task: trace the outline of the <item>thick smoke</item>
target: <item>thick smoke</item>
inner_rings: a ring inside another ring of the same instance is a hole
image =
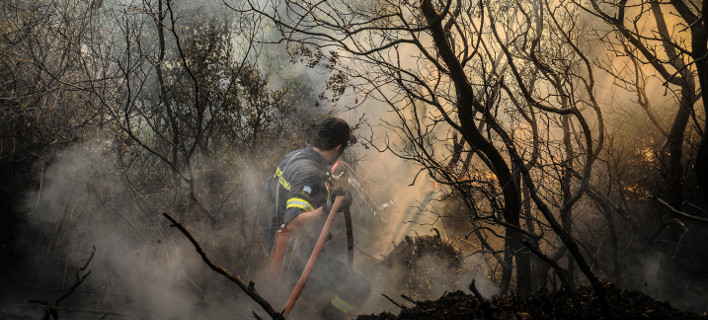
[[[62,304],[68,308],[61,313],[76,320],[93,316],[81,311],[91,310],[135,319],[204,319],[221,318],[236,314],[249,314],[251,310],[263,312],[233,284],[208,269],[185,238],[164,219],[162,212],[173,212],[175,197],[173,190],[166,187],[157,187],[144,194],[135,189],[145,175],[132,175],[119,160],[116,145],[103,139],[75,145],[59,153],[44,173],[41,188],[26,195],[26,229],[25,250],[37,257],[27,261],[26,272],[38,282],[21,284],[22,301],[33,299],[52,301],[61,295],[27,289],[35,285],[66,289],[75,283],[76,270],[83,265],[95,246],[96,252],[88,268],[92,272],[85,282]],[[374,273],[397,274],[401,266],[364,268],[368,265],[375,265],[408,235],[432,233],[430,227],[413,223],[420,211],[419,206],[435,188],[434,184],[422,178],[413,186],[408,186],[416,168],[391,155],[356,147],[350,152],[363,156],[363,160],[355,165],[349,175],[357,178],[368,198],[358,194],[355,204],[355,216],[357,248],[366,254],[356,253],[357,268],[368,278]],[[246,167],[239,172],[234,168],[221,168],[203,174],[219,172],[220,178],[241,185],[241,194],[234,194],[228,183],[223,184],[225,190],[213,190],[225,204],[218,227],[210,226],[207,219],[193,218],[185,223],[213,261],[247,280],[254,279],[263,292],[271,292],[259,273],[266,261],[262,246],[263,216],[268,214],[259,211],[264,175],[241,154],[226,156]],[[437,280],[450,278],[442,264],[427,257],[421,257],[420,266],[434,271],[429,274],[435,282],[434,294],[461,289],[474,277],[483,293],[491,294],[497,291],[492,286],[481,287],[482,273],[467,273],[455,284]],[[373,284],[371,300],[362,308],[361,312],[376,312],[392,306],[382,299],[380,293],[400,287],[400,283],[380,281]],[[249,212],[233,212],[229,198],[251,199]],[[29,311],[32,316],[40,316],[43,310],[39,307]],[[197,174],[193,178],[198,181],[207,178]],[[199,213],[192,209],[191,217],[199,217]],[[366,227],[372,221],[379,224],[375,227]],[[357,119],[347,118],[352,124]],[[398,293],[406,294],[402,287]]]
[[[485,270],[486,264],[476,255],[462,259],[461,270],[454,271],[449,268],[451,261],[443,257],[426,255],[418,256],[408,264],[384,263],[399,258],[396,247],[405,245],[405,238],[435,235],[434,227],[443,233],[443,242],[451,238],[441,219],[437,219],[441,204],[438,200],[443,192],[425,172],[419,174],[419,168],[415,163],[404,161],[390,152],[379,152],[372,148],[363,148],[361,144],[350,151],[358,161],[354,167],[355,173],[344,172],[357,179],[353,185],[362,185],[356,190],[363,194],[355,194],[353,213],[355,217],[355,238],[357,249],[355,256],[355,268],[367,276],[372,283],[372,295],[359,312],[364,313],[387,311],[397,312],[397,308],[380,294],[397,297],[401,294],[423,299],[435,299],[445,292],[460,290],[468,291],[467,286],[474,279],[481,294],[488,296],[498,293],[498,288],[489,278],[489,270]],[[363,118],[372,128],[362,128],[357,132],[361,140],[374,139],[365,143],[375,143],[380,149],[384,142],[401,145],[406,142],[398,140],[383,123],[396,123],[396,116],[378,105],[367,103],[357,109],[345,111],[342,116],[351,123]],[[405,279],[413,272],[418,272],[412,277],[419,277],[424,287],[412,287]],[[345,96],[344,105],[348,101]]]
[[[28,260],[27,272],[38,282],[28,284],[17,292],[26,292],[24,299],[45,299],[53,302],[60,294],[29,290],[30,285],[67,288],[75,283],[75,271],[84,264],[94,246],[96,252],[87,269],[92,273],[70,298],[62,302],[68,307],[68,317],[79,319],[87,314],[82,312],[70,313],[73,308],[80,307],[137,319],[162,319],[166,318],[205,319],[224,317],[229,314],[248,312],[249,308],[256,309],[248,300],[236,298],[240,295],[239,289],[210,271],[182,235],[171,229],[161,214],[169,209],[174,196],[167,190],[146,195],[136,193],[117,166],[113,145],[102,140],[75,145],[59,155],[53,165],[47,168],[42,189],[27,195],[27,225],[26,250],[38,258]],[[217,263],[230,262],[229,255],[220,256],[219,248],[234,242],[233,228],[208,229],[197,224],[189,227]],[[237,275],[244,270],[233,270]],[[256,261],[251,266],[257,268]]]

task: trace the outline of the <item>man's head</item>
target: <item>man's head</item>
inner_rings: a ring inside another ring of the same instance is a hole
[[[328,163],[333,164],[339,157],[348,145],[356,142],[356,137],[352,134],[351,129],[345,120],[338,118],[326,118],[318,127],[311,145],[325,158]]]
[[[328,118],[321,122],[317,129],[312,143],[313,147],[323,150],[331,150],[341,145],[343,150],[351,143],[356,143],[356,138],[352,133],[351,129],[346,121],[340,118]]]

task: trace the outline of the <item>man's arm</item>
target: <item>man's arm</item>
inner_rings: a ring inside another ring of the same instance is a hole
[[[305,212],[303,212],[298,215],[286,225],[288,232],[295,232],[304,226],[309,225],[309,224],[318,220],[328,213],[325,213],[322,207],[317,208],[317,209]]]
[[[330,214],[335,197],[343,196],[343,200],[339,208],[344,211],[348,210],[352,202],[352,197],[349,191],[338,188],[332,192],[329,201],[326,201],[326,204],[314,210],[301,213],[286,226],[289,231],[295,231],[301,227]]]
[[[288,197],[286,202],[284,222],[288,231],[296,231],[319,220],[329,213],[325,211],[320,207],[326,203],[328,195],[324,181],[325,177],[318,167],[305,165],[297,169],[296,173],[293,175],[291,188],[288,192]]]

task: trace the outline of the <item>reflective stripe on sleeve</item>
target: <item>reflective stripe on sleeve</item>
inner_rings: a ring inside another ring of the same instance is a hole
[[[306,211],[313,211],[314,209],[312,205],[307,201],[301,198],[297,198],[295,197],[287,200],[286,205],[286,210],[294,207],[296,208],[300,208]]]
[[[336,295],[334,295],[334,297],[330,301],[332,305],[341,311],[349,314],[353,312],[354,307],[350,304],[340,298]]]

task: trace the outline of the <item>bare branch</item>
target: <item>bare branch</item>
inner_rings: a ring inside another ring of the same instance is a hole
[[[175,227],[179,230],[186,236],[196,249],[197,253],[201,256],[203,261],[213,270],[235,283],[250,297],[256,302],[275,320],[284,320],[282,314],[274,310],[270,303],[258,293],[252,281],[248,286],[241,280],[239,276],[234,276],[229,272],[211,261],[198,243],[191,234],[178,220],[167,213],[162,213],[172,224]]]
[[[669,209],[671,212],[677,215],[691,220],[700,222],[704,223],[708,223],[708,218],[704,218],[692,215],[682,211],[678,210],[665,201],[655,195],[647,194],[646,196],[651,199],[655,200],[655,201]]]

